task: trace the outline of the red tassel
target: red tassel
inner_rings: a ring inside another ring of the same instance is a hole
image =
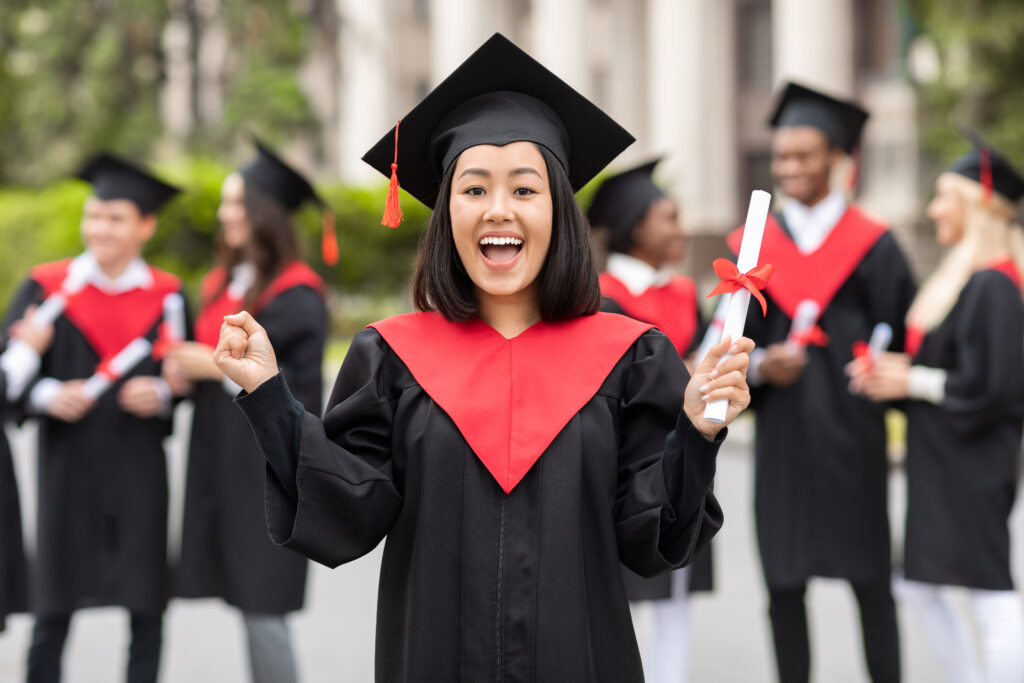
[[[986,203],[990,200],[993,192],[993,183],[990,153],[988,148],[983,146],[979,148],[979,159],[980,165],[979,174],[979,178],[984,190],[983,198]]]
[[[391,166],[391,173],[384,214],[381,224],[391,228],[397,228],[403,217],[403,215],[400,205],[398,191],[400,186],[397,178],[398,130],[401,121],[399,119],[395,127],[395,143],[394,160]]]
[[[847,179],[847,191],[848,195],[853,196],[856,192],[859,179],[860,169],[860,147],[858,146],[851,152],[852,164]]]
[[[323,214],[322,219],[322,233],[321,248],[323,261],[326,265],[333,266],[337,264],[339,259],[339,248],[336,234],[335,221],[335,215],[330,209],[326,209]]]

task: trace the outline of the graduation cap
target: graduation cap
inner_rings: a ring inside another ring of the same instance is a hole
[[[653,182],[652,174],[656,166],[661,161],[660,157],[608,178],[596,190],[587,215],[591,225],[608,227],[613,233],[613,242],[621,241],[615,238],[626,236],[645,215],[653,202],[666,194]]]
[[[163,182],[141,168],[106,151],[91,157],[82,168],[76,173],[77,177],[93,185],[94,196],[103,200],[125,199],[134,203],[143,215],[154,213],[157,209],[178,193],[180,189]]]
[[[858,145],[863,127],[869,115],[868,112],[853,102],[840,100],[797,83],[787,83],[769,120],[769,124],[774,128],[782,127],[811,126],[823,132],[831,145],[841,148],[851,155]]]
[[[310,201],[317,205],[323,211],[321,248],[324,262],[329,265],[335,265],[338,260],[338,248],[335,230],[333,213],[322,199],[318,196],[310,182],[302,175],[282,160],[275,152],[259,139],[253,137],[252,140],[258,152],[257,158],[238,170],[247,185],[252,185],[290,212],[297,211],[305,202]]]
[[[963,129],[963,134],[970,139],[975,146],[973,150],[955,162],[948,170],[981,184],[985,189],[986,197],[990,196],[993,191],[1001,195],[1014,204],[1024,196],[1024,180],[1003,155],[991,147],[978,132],[971,129]]]
[[[518,141],[530,141],[544,146],[559,160],[576,192],[635,139],[596,106],[502,35],[495,33],[400,121],[401,135],[397,124],[362,157],[364,161],[391,179],[384,224],[395,228],[402,215],[397,206],[397,168],[401,164],[402,187],[425,205],[434,207],[443,173],[464,150],[479,144],[503,145]]]

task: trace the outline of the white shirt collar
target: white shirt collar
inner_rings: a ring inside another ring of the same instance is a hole
[[[231,271],[231,280],[229,284],[227,292],[230,297],[236,299],[243,299],[255,281],[256,275],[256,266],[252,263],[247,261],[237,264]]]
[[[651,287],[665,284],[672,277],[672,272],[664,269],[658,271],[645,262],[625,254],[615,252],[608,255],[606,267],[607,272],[622,282],[633,295],[638,296]]]
[[[793,199],[787,200],[782,209],[783,217],[797,247],[803,253],[810,253],[820,247],[845,212],[847,207],[845,199],[839,191],[833,191],[822,200],[813,206],[809,207]]]
[[[93,255],[87,250],[72,261],[69,267],[68,277],[73,277],[83,284],[91,284],[101,291],[107,294],[117,294],[129,291],[137,288],[146,289],[152,286],[153,278],[148,266],[141,258],[134,259],[120,276],[112,279],[105,274]]]

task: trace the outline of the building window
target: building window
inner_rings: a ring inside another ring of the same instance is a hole
[[[773,185],[771,173],[771,150],[750,150],[743,155],[741,172],[742,178],[741,197],[749,197],[751,192],[757,188],[771,193]],[[745,215],[745,209],[739,215]]]
[[[738,32],[738,60],[740,71],[740,82],[744,87],[770,88],[772,76],[772,35],[770,3],[765,0],[759,0],[748,2],[741,2],[738,8],[737,24]]]

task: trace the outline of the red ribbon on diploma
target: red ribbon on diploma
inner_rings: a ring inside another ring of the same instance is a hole
[[[166,321],[160,325],[158,338],[153,346],[153,358],[159,361],[163,360],[171,349],[178,345],[178,341],[172,339],[172,335],[169,325]]]
[[[853,352],[854,358],[862,361],[866,371],[870,372],[873,368],[873,355],[867,342],[861,341],[856,341],[853,345]]]
[[[741,289],[746,289],[758,300],[761,306],[763,315],[766,315],[767,307],[766,301],[760,290],[764,289],[774,270],[774,266],[770,264],[764,264],[757,266],[746,273],[740,273],[734,262],[724,258],[714,259],[712,266],[715,272],[722,280],[711,293],[707,294],[707,298],[721,294],[735,292]]]
[[[815,325],[792,336],[792,340],[801,346],[806,346],[813,345],[823,347],[828,345],[829,341],[829,336],[818,325]]]
[[[112,361],[115,356],[110,356],[99,363],[95,369],[94,373],[106,377],[109,381],[113,382],[119,379],[120,375],[113,370],[111,366]]]

